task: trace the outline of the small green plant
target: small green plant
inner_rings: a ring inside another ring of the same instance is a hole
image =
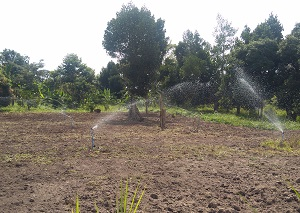
[[[130,200],[128,188],[128,178],[127,180],[124,187],[123,186],[123,182],[121,181],[120,189],[120,193],[119,198],[117,196],[116,203],[116,212],[119,213],[136,213],[141,202],[143,196],[145,192],[145,187],[142,191],[139,197],[138,198],[139,187],[140,185],[137,186],[133,194],[133,196],[130,203],[128,203],[129,198]],[[78,194],[76,197],[75,208],[75,212],[73,208],[72,209],[71,213],[80,213],[80,208]],[[100,212],[98,207],[96,203],[95,202],[94,206],[96,213],[98,213]],[[128,208],[129,206],[129,210]]]
[[[259,212],[248,202],[248,201],[246,197],[241,194],[239,194],[239,195],[241,199],[242,201],[243,199],[243,202],[247,204],[247,205],[251,210],[252,212],[257,213]]]
[[[72,213],[76,213],[80,213],[80,208],[78,195],[77,195],[75,204],[76,208],[75,206],[75,212],[73,210],[72,208]]]
[[[139,197],[138,199],[137,195],[139,190],[139,184],[136,188],[132,198],[130,204],[129,210],[127,212],[129,195],[128,192],[128,178],[127,180],[124,187],[122,182],[121,180],[120,191],[120,196],[121,197],[117,198],[116,203],[117,213],[127,213],[125,212],[132,213],[136,213],[136,211],[137,211],[143,196],[145,191],[145,189],[144,188]]]
[[[265,148],[270,148],[274,150],[280,151],[293,152],[299,152],[300,150],[300,140],[295,138],[290,138],[290,139],[282,141],[283,140],[268,140],[264,142],[261,143],[261,146]]]
[[[292,184],[288,182],[289,187],[293,190],[295,194],[298,199],[299,203],[300,201],[300,193],[294,188]]]

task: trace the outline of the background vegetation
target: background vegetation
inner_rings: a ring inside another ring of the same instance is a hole
[[[111,104],[127,103],[142,98],[149,100],[154,99],[161,91],[168,99],[170,104],[175,106],[195,109],[201,106],[213,106],[214,111],[232,112],[235,108],[235,113],[240,114],[242,110],[255,114],[257,108],[262,108],[270,104],[285,112],[286,118],[296,121],[300,113],[300,23],[295,24],[294,28],[287,36],[283,37],[283,27],[276,15],[271,13],[267,19],[257,25],[254,30],[245,25],[241,35],[236,35],[237,30],[232,27],[230,22],[218,15],[214,34],[215,38],[215,45],[210,44],[200,37],[201,30],[193,32],[187,29],[183,34],[182,41],[173,45],[165,35],[164,21],[160,18],[156,19],[146,7],[138,8],[131,3],[123,6],[114,18],[108,23],[103,40],[103,46],[111,57],[118,59],[116,63],[111,61],[102,70],[99,74],[83,63],[78,55],[71,53],[66,55],[56,70],[44,70],[43,60],[36,62],[30,62],[30,58],[10,49],[4,49],[0,54],[0,110],[8,106],[16,106],[30,110],[31,108],[45,106],[53,108],[82,109],[92,111],[101,105],[107,110]],[[243,94],[245,88],[239,87],[238,80],[242,76],[257,92],[259,98],[254,100]]]

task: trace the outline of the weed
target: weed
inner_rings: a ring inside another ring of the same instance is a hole
[[[129,210],[127,212],[128,206],[128,201],[129,197],[128,192],[128,178],[127,180],[124,187],[122,182],[121,180],[120,191],[120,196],[121,197],[117,198],[116,203],[117,213],[127,213],[125,212],[132,213],[136,213],[136,211],[137,211],[143,196],[145,191],[145,187],[143,190],[139,198],[136,198],[139,190],[139,184],[136,188],[132,198],[130,204]]]
[[[247,204],[247,205],[251,210],[252,212],[257,213],[259,212],[255,209],[255,208],[251,206],[251,203],[250,205],[246,197],[241,194],[239,194],[241,199],[242,201],[243,199],[243,202]]]
[[[298,200],[299,202],[300,200],[300,193],[295,189],[291,183],[287,182],[290,188],[292,189],[296,196]]]
[[[136,213],[138,209],[142,199],[145,192],[145,187],[142,191],[139,197],[138,196],[139,188],[140,187],[139,183],[137,187],[136,187],[130,202],[128,202],[130,198],[129,193],[128,178],[127,180],[124,187],[123,184],[122,179],[121,181],[120,188],[120,192],[119,199],[117,196],[116,203],[116,212],[119,213]],[[73,207],[71,211],[73,213],[79,213],[80,213],[80,208],[78,194],[76,197],[75,208],[75,212],[74,212]],[[95,202],[94,207],[96,212],[99,213],[99,208]]]
[[[264,142],[261,143],[261,146],[265,148],[269,148],[278,151],[291,152],[300,153],[300,140],[292,138],[292,139],[287,140],[283,141],[279,140],[268,140]]]
[[[75,207],[76,205],[75,209],[75,213],[80,213],[80,208],[78,194],[76,197]],[[72,209],[72,213],[74,213],[73,208]]]

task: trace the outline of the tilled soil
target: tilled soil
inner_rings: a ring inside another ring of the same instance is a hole
[[[76,195],[78,195],[82,212],[95,212],[95,203],[101,212],[116,212],[116,197],[119,196],[121,181],[129,180],[129,199],[140,182],[139,195],[145,187],[145,191],[138,212],[214,212],[218,213],[251,212],[300,212],[300,203],[291,186],[300,192],[300,151],[284,151],[262,146],[262,142],[269,140],[280,140],[282,134],[278,131],[261,130],[200,121],[190,118],[168,115],[165,131],[160,129],[158,114],[152,113],[144,116],[144,121],[140,122],[128,121],[126,113],[74,113],[70,114],[50,113],[0,113],[0,212],[70,212],[75,206]],[[291,136],[300,135],[300,131],[286,131],[286,141]],[[92,150],[92,132],[95,146]],[[97,123],[98,127],[90,131]]]

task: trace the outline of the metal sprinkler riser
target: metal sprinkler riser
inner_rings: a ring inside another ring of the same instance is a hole
[[[94,144],[94,132],[93,128],[91,128],[91,132],[92,142],[92,149],[93,149],[95,145]]]

